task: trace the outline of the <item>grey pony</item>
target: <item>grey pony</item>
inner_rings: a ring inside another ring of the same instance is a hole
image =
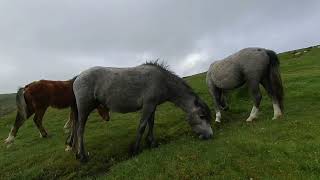
[[[146,143],[152,146],[156,144],[153,133],[154,119],[156,107],[164,102],[169,101],[179,107],[188,114],[188,121],[193,131],[202,139],[208,139],[212,137],[213,133],[210,123],[211,121],[211,113],[209,108],[205,102],[199,98],[199,97],[185,81],[167,69],[165,65],[156,62],[148,62],[139,66],[127,68],[99,67],[93,67],[81,73],[75,81],[73,86],[77,107],[76,120],[71,140],[67,144],[72,145],[77,152],[77,158],[82,162],[88,161],[88,157],[85,151],[83,138],[84,134],[85,126],[88,116],[92,110],[96,108],[97,104],[102,104],[113,112],[126,113],[141,110],[142,114],[136,136],[136,140],[132,148],[133,154],[138,154],[140,142],[146,127],[148,124],[148,133],[146,137]]]
[[[277,119],[282,115],[284,106],[283,105],[283,99],[284,95],[282,82],[279,67],[280,62],[275,52],[271,50],[260,48],[245,48],[222,60],[212,63],[207,73],[206,80],[210,94],[214,97],[214,101],[216,105],[216,122],[221,122],[221,110],[226,110],[228,108],[225,95],[226,91],[234,89],[239,87],[246,83],[247,83],[249,91],[253,99],[254,105],[250,114],[247,120],[249,122],[258,117],[259,108],[262,97],[259,86],[260,83],[266,90],[268,94],[272,99],[274,111],[273,119]]]

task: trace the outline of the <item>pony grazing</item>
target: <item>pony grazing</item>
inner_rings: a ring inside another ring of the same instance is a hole
[[[249,91],[253,98],[254,105],[250,114],[247,120],[249,122],[258,117],[259,108],[262,97],[259,87],[259,83],[265,88],[268,94],[272,99],[274,111],[274,115],[273,119],[279,118],[282,114],[284,106],[283,105],[283,97],[284,95],[281,77],[279,69],[279,60],[275,52],[271,50],[259,48],[246,48],[222,60],[212,63],[207,73],[206,81],[211,94],[214,98],[216,106],[216,122],[221,122],[221,110],[224,110],[228,108],[225,100],[225,92],[239,87],[246,83],[248,84]]]
[[[157,106],[167,101],[172,102],[188,114],[188,121],[193,131],[202,139],[207,139],[212,137],[213,133],[210,123],[211,119],[211,113],[209,108],[206,104],[183,79],[166,69],[166,67],[156,61],[146,63],[139,66],[127,68],[95,67],[89,69],[81,73],[75,81],[73,87],[78,111],[76,112],[75,124],[71,140],[69,142],[77,151],[77,157],[82,162],[89,160],[85,152],[83,139],[86,121],[90,112],[100,104],[115,112],[126,113],[141,110],[142,114],[136,136],[136,140],[132,150],[133,155],[139,152],[140,142],[146,127],[148,124],[148,133],[146,137],[147,144],[152,147],[156,145],[153,133],[154,119]]]
[[[42,124],[42,120],[44,115],[46,111],[49,106],[60,109],[71,107],[70,117],[69,121],[65,124],[64,128],[69,128],[73,119],[74,115],[73,111],[75,104],[75,98],[73,92],[73,83],[75,78],[67,81],[58,81],[42,80],[33,82],[18,90],[16,97],[17,112],[16,119],[7,139],[6,138],[5,143],[9,144],[13,142],[16,135],[19,129],[26,119],[35,114],[33,120],[37,127],[42,137],[47,137],[47,133]],[[102,118],[108,121],[109,119],[109,113],[108,109],[103,107],[102,105],[97,106],[98,111]]]

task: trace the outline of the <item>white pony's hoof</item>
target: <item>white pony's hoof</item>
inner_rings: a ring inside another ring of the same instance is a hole
[[[71,152],[72,151],[72,147],[68,145],[67,145],[65,149],[65,152]]]
[[[277,114],[279,115],[274,115],[274,118],[273,116],[272,120],[276,120],[281,118],[282,116],[282,114]]]
[[[250,117],[245,121],[248,122],[252,122],[254,118]]]
[[[7,144],[12,144],[14,141],[14,137],[12,136],[10,136],[4,140],[4,143]]]
[[[215,122],[217,123],[221,123],[221,120],[220,119],[216,119]]]

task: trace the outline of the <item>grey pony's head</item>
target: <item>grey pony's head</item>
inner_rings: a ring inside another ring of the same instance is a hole
[[[209,108],[206,103],[203,102],[200,98],[196,96],[192,106],[192,109],[188,116],[188,121],[193,131],[198,135],[200,139],[208,139],[212,138],[213,134],[213,132],[211,126],[211,121],[212,117],[211,116],[211,112]]]

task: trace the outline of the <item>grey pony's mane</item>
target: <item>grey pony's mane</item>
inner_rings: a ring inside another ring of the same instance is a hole
[[[157,60],[146,61],[143,65],[148,65],[153,66],[157,68],[168,75],[169,76],[171,80],[180,80],[185,87],[187,87],[187,88],[190,92],[191,93],[194,95],[198,97],[196,93],[194,93],[193,89],[186,83],[184,79],[181,78],[172,71],[170,70],[168,65],[164,62],[163,61],[159,62],[159,59],[155,59]]]
[[[159,62],[159,59],[154,60],[147,61],[142,65],[149,65],[154,66],[165,72],[166,72],[170,74],[178,77],[174,72],[170,70],[168,65],[163,61]]]
[[[172,71],[170,70],[168,65],[162,61],[162,62],[159,63],[159,59],[158,59],[151,61],[147,61],[143,64],[141,65],[148,65],[153,66],[157,68],[163,72],[167,74],[168,74],[169,78],[175,82],[181,82],[183,86],[185,86],[189,92],[191,94],[195,96],[197,100],[201,100],[198,102],[200,103],[199,105],[204,108],[205,112],[206,115],[211,118],[211,112],[209,108],[194,91],[186,82],[183,78],[181,78]]]

